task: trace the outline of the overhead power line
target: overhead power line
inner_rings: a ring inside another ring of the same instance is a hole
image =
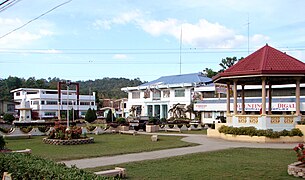
[[[7,0],[3,2],[0,4],[0,12],[2,12],[9,8],[10,7],[21,1],[22,0],[15,0],[9,1],[11,0]]]
[[[42,14],[33,19],[32,19],[24,24],[15,29],[12,30],[5,34],[1,36],[0,35],[0,39],[1,39],[14,32],[26,26],[32,22],[51,12],[60,7],[72,1],[73,0],[69,0],[56,6]]]

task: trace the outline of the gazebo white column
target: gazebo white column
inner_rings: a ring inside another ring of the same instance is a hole
[[[242,90],[241,94],[242,100],[242,114],[245,114],[245,101],[244,88],[244,86],[246,85],[242,84]]]
[[[233,106],[234,110],[234,115],[238,114],[237,113],[237,82],[235,79],[233,83],[235,84],[233,84],[234,86],[233,97],[234,95],[234,101],[232,102],[234,102]]]
[[[230,115],[230,83],[227,83],[227,93],[226,91],[227,97],[227,115]]]
[[[295,92],[296,100],[296,114],[297,116],[301,115],[300,110],[300,78],[297,78],[296,83],[296,88]]]
[[[271,115],[272,113],[272,86],[273,85],[269,84],[268,95],[268,102],[269,100],[268,107],[268,115]]]
[[[261,113],[262,115],[266,115],[266,86],[265,88],[266,84],[266,78],[264,77],[262,77],[262,104],[261,111],[262,109]]]

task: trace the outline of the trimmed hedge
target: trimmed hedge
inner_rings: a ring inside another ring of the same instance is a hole
[[[274,131],[271,129],[263,130],[259,130],[254,127],[231,127],[223,125],[218,130],[220,133],[236,135],[240,135],[257,136],[265,136],[271,138],[278,138],[281,136],[303,136],[303,133],[298,128],[294,128],[290,131],[283,129],[285,130],[279,131]]]
[[[47,179],[45,180],[58,179],[72,180],[79,179],[90,179],[94,180],[105,179],[115,179],[113,178],[102,177],[75,167],[69,168],[63,164],[59,164],[55,162],[37,157],[32,155],[27,154],[13,153],[0,153],[0,172],[2,180],[3,172],[8,172],[12,174],[13,179],[21,179],[25,180],[34,179]]]

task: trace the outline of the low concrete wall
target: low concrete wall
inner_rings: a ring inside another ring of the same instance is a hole
[[[287,136],[282,136],[279,138],[270,138],[263,136],[255,136],[239,135],[235,135],[229,134],[219,133],[218,129],[223,125],[227,125],[224,123],[218,123],[216,124],[215,125],[215,129],[208,129],[207,132],[207,136],[210,137],[219,138],[231,141],[250,142],[269,143],[300,143],[305,142],[305,125],[296,125],[295,129],[296,128],[299,128],[302,132],[304,135],[303,137],[295,136],[291,137]]]
[[[303,139],[303,137],[295,136],[291,137],[287,136],[282,136],[279,138],[270,138],[263,136],[255,136],[239,135],[235,135],[220,133],[220,138],[227,140],[234,141],[247,142],[251,142],[268,143],[299,143],[304,142]]]

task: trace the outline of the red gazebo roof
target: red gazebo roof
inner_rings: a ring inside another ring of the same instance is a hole
[[[268,44],[263,47],[248,56],[223,72],[213,77],[214,83],[224,78],[226,79],[229,77],[241,77],[266,76],[266,77],[274,75],[278,76],[279,75],[287,76],[300,75],[305,75],[305,63],[302,62],[293,57],[290,56],[276,49],[271,47]]]

